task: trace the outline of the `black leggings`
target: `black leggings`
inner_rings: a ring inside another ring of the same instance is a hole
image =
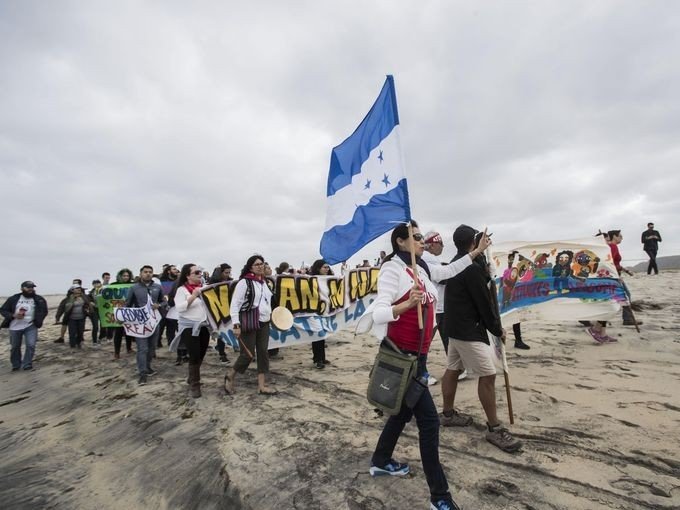
[[[192,328],[187,328],[182,331],[181,338],[187,349],[189,354],[189,365],[200,365],[202,362],[208,347],[210,339],[210,334],[208,328],[204,326],[200,328],[198,336],[192,336]]]
[[[126,344],[127,351],[130,352],[132,348],[132,337],[124,334],[124,328],[120,327],[121,328],[115,328],[114,337],[114,350],[115,354],[120,354],[123,336],[125,336]]]

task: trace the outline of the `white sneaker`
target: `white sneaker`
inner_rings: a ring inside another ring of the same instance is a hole
[[[430,375],[428,377],[428,386],[433,386],[437,384],[438,382],[438,381],[434,376]]]
[[[466,379],[468,374],[467,375],[467,370],[464,370],[458,377],[459,382],[461,380],[462,380]]]

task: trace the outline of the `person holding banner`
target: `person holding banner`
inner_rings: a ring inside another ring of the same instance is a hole
[[[313,362],[317,369],[324,369],[326,364],[330,364],[325,355],[325,340],[323,339],[312,342]],[[310,275],[319,275],[324,276],[333,275],[330,265],[323,259],[317,259],[312,265],[310,269]]]
[[[175,307],[179,315],[178,324],[178,334],[189,352],[188,381],[190,388],[190,394],[193,399],[201,397],[201,383],[200,368],[208,347],[210,339],[205,305],[200,298],[202,283],[202,271],[193,263],[183,265],[176,285],[169,297],[174,300]]]
[[[231,274],[232,268],[228,263],[223,263],[214,269],[213,273],[209,282],[210,284],[227,283],[233,281]],[[228,360],[225,349],[225,343],[221,340],[218,337],[215,348],[217,350],[221,363],[228,363]]]
[[[132,345],[132,336],[125,334],[125,329],[121,326],[115,328],[113,335],[114,349],[114,356],[113,360],[120,360],[120,353],[122,345],[122,338],[125,337],[126,345],[126,352],[129,353],[133,352]],[[123,268],[116,274],[116,281],[110,286],[126,285],[132,283],[133,276],[131,270],[127,268]]]
[[[392,253],[385,258],[378,276],[378,295],[374,302],[367,310],[366,315],[371,315],[374,334],[380,338],[388,338],[403,352],[419,356],[417,378],[422,377],[427,370],[426,361],[434,330],[437,292],[432,280],[441,281],[455,276],[469,266],[474,258],[486,248],[490,242],[486,236],[479,249],[465,258],[446,265],[429,266],[421,257],[424,250],[424,239],[415,221],[411,221],[411,227],[407,224],[401,224],[393,230],[391,235]],[[395,461],[392,456],[398,440],[406,424],[415,416],[418,429],[421,458],[430,492],[431,509],[458,509],[451,496],[447,480],[439,459],[439,420],[436,407],[428,388],[426,386],[412,408],[403,404],[399,413],[388,418],[379,439],[372,457],[369,472],[372,476],[404,476],[410,472],[408,464]],[[412,251],[417,261],[417,278],[410,266]],[[423,310],[423,329],[419,328],[418,307],[419,302]]]
[[[622,258],[617,246],[624,240],[620,230],[611,230],[605,233],[600,230],[596,236],[603,236],[609,246],[613,262],[620,277],[623,271],[632,277],[633,273],[622,266],[621,263]],[[618,341],[617,339],[608,335],[606,331],[607,321],[598,321],[591,327],[586,330],[593,338],[597,343],[614,343]],[[622,316],[624,325],[641,325],[642,321],[636,321],[629,303],[628,305],[622,306]],[[624,283],[624,289],[630,302],[630,295]]]
[[[145,265],[140,268],[139,281],[134,284],[129,290],[126,302],[126,307],[142,307],[146,306],[148,301],[151,301],[151,307],[155,310],[166,307],[167,303],[164,299],[162,288],[160,284],[153,281],[153,268],[149,265]],[[146,384],[148,376],[153,376],[156,372],[151,366],[151,362],[155,357],[155,350],[160,333],[160,329],[157,325],[151,333],[145,337],[135,337],[137,348],[137,354],[136,359],[140,385]]]
[[[266,376],[269,371],[269,358],[268,351],[272,293],[265,280],[264,273],[264,258],[260,255],[253,255],[248,259],[241,272],[240,278],[234,289],[230,305],[230,312],[233,331],[241,346],[238,358],[225,377],[225,391],[229,394],[233,393],[236,374],[243,374],[257,354],[258,388],[259,395],[276,395],[277,391],[266,386]]]
[[[467,270],[447,282],[445,294],[445,330],[449,336],[449,349],[447,359],[447,368],[442,380],[443,412],[440,419],[443,427],[472,425],[472,417],[455,411],[454,406],[459,374],[465,369],[479,376],[478,395],[487,418],[487,441],[507,452],[514,452],[521,448],[521,442],[512,436],[506,428],[502,427],[497,415],[495,387],[496,369],[492,356],[487,330],[505,342],[505,331],[502,327],[497,306],[493,301],[488,287],[490,279],[485,259],[476,257],[481,254],[475,246],[476,240],[481,233],[466,225],[461,225],[454,231],[453,240],[458,251],[453,262],[472,256],[475,261]]]

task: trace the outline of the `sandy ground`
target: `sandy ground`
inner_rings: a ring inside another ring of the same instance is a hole
[[[136,384],[134,356],[111,362],[113,344],[76,351],[53,343],[58,326],[42,328],[33,372],[11,373],[5,331],[0,348],[0,504],[1,508],[156,509],[358,509],[428,508],[428,492],[418,453],[416,425],[408,424],[394,457],[412,464],[413,474],[401,479],[372,479],[368,474],[370,456],[384,421],[365,400],[367,377],[376,347],[372,337],[342,334],[326,348],[332,364],[324,370],[313,369],[309,346],[282,349],[281,359],[272,361],[272,383],[281,392],[275,398],[256,395],[256,374],[251,368],[239,382],[235,396],[225,396],[220,389],[225,368],[210,349],[203,370],[203,398],[194,401],[186,396],[186,366],[174,367],[174,356],[163,350],[154,367],[159,371],[145,387]],[[475,380],[460,385],[456,406],[476,417],[472,428],[442,429],[440,452],[455,499],[466,509],[680,509],[680,271],[657,277],[638,275],[627,280],[641,311],[636,315],[644,322],[641,335],[615,319],[609,333],[619,338],[618,344],[596,345],[579,324],[526,322],[521,326],[531,351],[508,350],[516,423],[511,429],[525,442],[523,450],[511,456],[484,441],[482,409],[477,399]],[[440,377],[444,369],[444,352],[438,340],[430,356],[430,372]],[[498,381],[499,414],[507,420],[507,405]],[[431,389],[438,405],[442,404],[439,384]],[[49,298],[54,311],[59,298]]]

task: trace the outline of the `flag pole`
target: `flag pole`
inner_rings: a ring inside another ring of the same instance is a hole
[[[411,221],[409,221],[408,226],[408,234],[411,241],[410,245],[411,263],[413,273],[414,277],[414,288],[419,288],[419,281],[415,251],[415,248],[413,240],[413,226]],[[424,329],[422,314],[422,303],[419,301],[417,305],[418,317],[418,321],[419,329],[422,336]]]
[[[509,374],[506,368],[507,364],[505,346],[505,342],[501,339],[501,347],[504,379],[506,392],[506,397],[508,405],[509,423],[514,425],[514,415],[512,403]],[[491,256],[486,257],[487,268],[490,279],[490,287],[489,289],[494,306],[500,322],[500,309],[498,301],[497,289],[495,280],[491,274],[490,265]],[[486,227],[483,234],[486,235]],[[487,253],[489,253],[489,249],[487,247]]]

